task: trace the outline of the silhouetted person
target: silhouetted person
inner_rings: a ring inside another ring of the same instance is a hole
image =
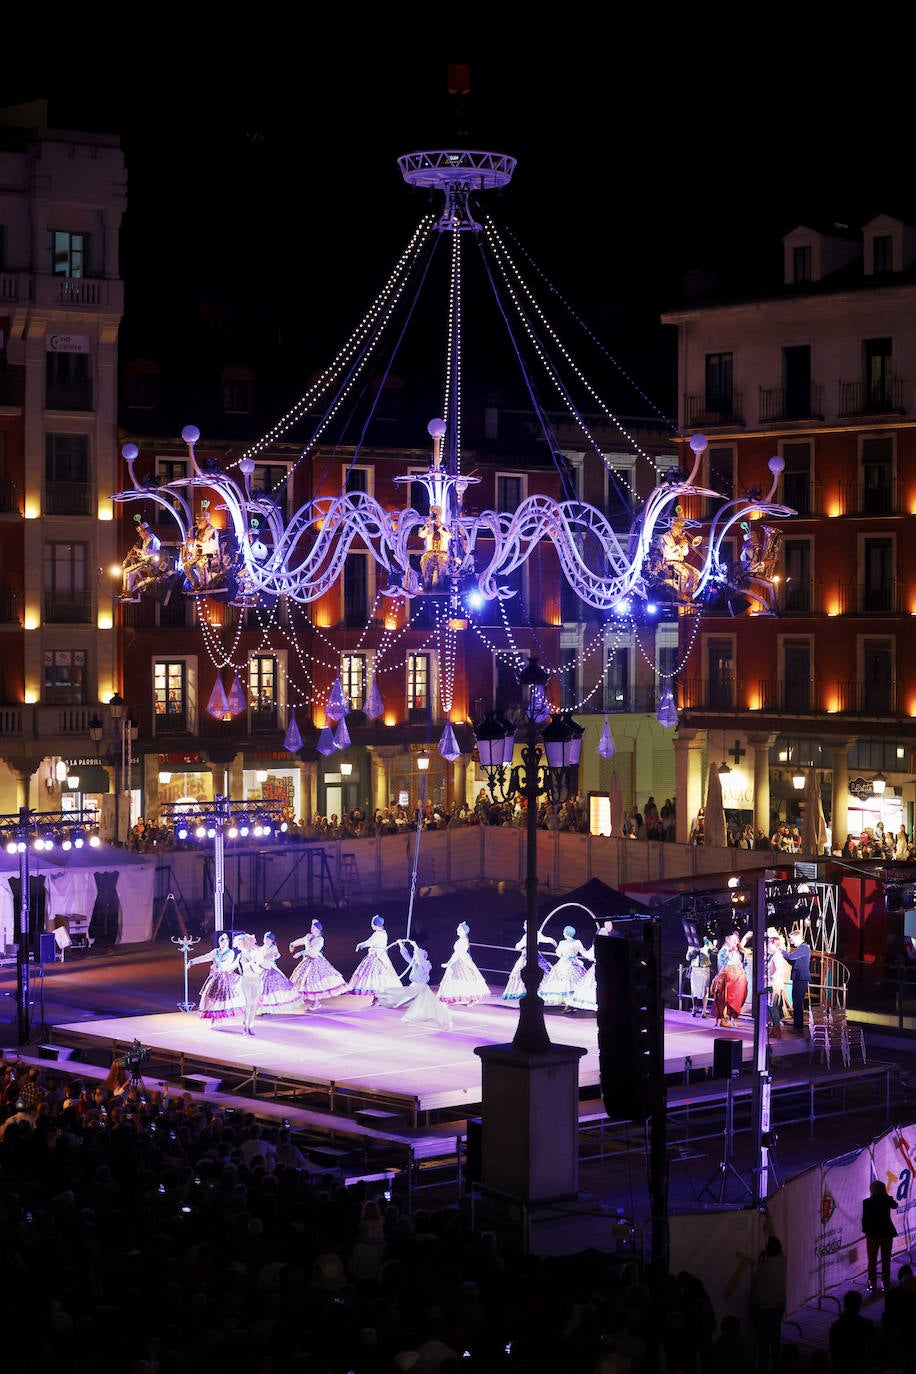
[[[868,1374],[872,1366],[877,1342],[877,1333],[874,1323],[861,1315],[862,1295],[854,1289],[844,1294],[842,1314],[829,1326],[829,1345],[833,1374]]]
[[[868,1290],[873,1291],[877,1286],[877,1265],[879,1254],[881,1261],[881,1279],[882,1291],[890,1285],[891,1257],[893,1242],[897,1232],[890,1215],[891,1211],[897,1210],[897,1201],[888,1195],[884,1183],[877,1179],[872,1181],[868,1197],[862,1203],[862,1228],[866,1241],[868,1271]]]

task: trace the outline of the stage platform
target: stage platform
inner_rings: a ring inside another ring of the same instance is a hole
[[[82,1021],[54,1026],[52,1043],[81,1052],[121,1053],[136,1040],[151,1053],[142,1075],[149,1084],[159,1078],[208,1091],[239,1091],[298,1103],[349,1116],[374,1112],[413,1127],[480,1114],[481,1068],[476,1046],[511,1042],[518,1022],[518,1006],[497,1001],[453,1009],[453,1028],[445,1031],[432,1023],[404,1024],[399,1011],[368,1005],[361,999],[343,995],[306,1014],[257,1018],[254,1037],[244,1036],[240,1020],[211,1025],[194,1011]],[[721,1037],[742,1042],[742,1063],[751,1062],[754,1032],[751,1022],[726,1030],[680,1011],[665,1012],[664,1061],[666,1078],[672,1086],[713,1067],[715,1041]],[[547,1028],[553,1044],[581,1046],[586,1052],[579,1064],[580,1095],[601,1098],[596,1018],[584,1012],[571,1016],[547,1008]],[[780,1058],[809,1055],[807,1038],[787,1036],[775,1046]]]

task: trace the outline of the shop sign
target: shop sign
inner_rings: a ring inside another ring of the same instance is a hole
[[[48,336],[47,351],[59,353],[78,354],[89,354],[91,350],[90,336],[82,335],[54,333]]]
[[[860,777],[849,780],[848,787],[849,795],[861,800],[866,798],[871,799],[875,797],[872,781]]]
[[[188,752],[184,753],[159,753],[158,760],[160,766],[169,765],[197,765],[201,763],[200,752]]]

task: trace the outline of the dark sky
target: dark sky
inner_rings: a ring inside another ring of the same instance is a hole
[[[482,29],[440,36],[407,8],[370,34],[353,12],[320,30],[314,9],[287,23],[249,15],[243,25],[213,12],[217,33],[193,37],[173,18],[119,48],[106,71],[92,71],[91,41],[79,45],[85,60],[21,68],[2,90],[2,101],[49,97],[52,123],[119,132],[129,161],[129,211],[123,240],[129,311],[143,289],[158,298],[159,284],[182,275],[264,273],[273,290],[287,293],[316,350],[341,344],[386,277],[426,203],[400,179],[398,154],[455,143],[510,153],[519,159],[513,183],[503,194],[481,197],[480,206],[513,231],[562,294],[612,330],[617,312],[638,303],[653,311],[673,300],[687,267],[732,267],[781,259],[780,235],[803,220],[858,222],[882,210],[905,212],[910,158],[906,143],[911,122],[886,67],[848,71],[852,54],[831,52],[822,37],[777,31],[774,11],[761,33],[663,29],[660,11],[625,18],[610,10],[599,24],[579,7],[562,29],[532,28],[524,40]],[[449,64],[466,64],[471,88],[460,114],[446,87]],[[252,224],[264,246],[260,263],[245,261]]]

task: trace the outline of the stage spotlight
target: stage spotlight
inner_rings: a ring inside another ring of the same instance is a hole
[[[227,833],[227,837],[231,839],[235,839],[239,837],[239,832],[238,828],[234,824],[228,828]]]
[[[68,837],[62,841],[62,850],[66,851],[70,851],[72,848],[72,842]]]
[[[761,1135],[760,1140],[761,1146],[766,1149],[773,1149],[777,1145],[779,1137],[777,1132],[773,1131],[764,1131]]]
[[[195,830],[195,837],[199,839],[205,838],[207,833],[206,828],[202,825],[198,825]]]
[[[189,833],[186,825],[181,825],[177,831],[177,838],[182,841],[187,839]]]
[[[216,828],[211,826],[207,828],[206,834],[208,839],[214,839],[216,835]]]
[[[76,849],[81,849],[85,843],[85,837],[82,831],[77,830],[73,835],[73,844]]]
[[[100,847],[101,843],[101,838],[97,835],[93,834],[89,839],[89,843],[91,848],[96,848]]]
[[[8,853],[13,854],[17,853],[17,846],[15,840],[11,840],[7,842],[6,849]]]
[[[242,837],[246,837],[250,834],[250,829],[248,825],[242,825],[239,832]]]

